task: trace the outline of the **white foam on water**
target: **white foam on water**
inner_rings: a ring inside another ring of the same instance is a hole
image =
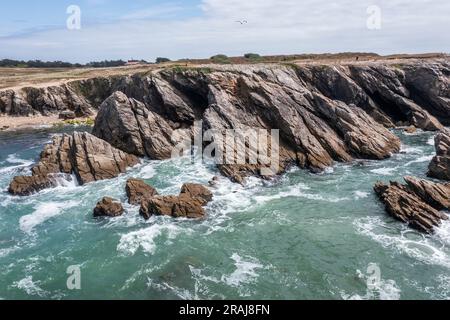
[[[15,252],[21,248],[17,246],[15,246],[8,248],[4,248],[0,249],[0,258],[1,258],[5,257],[14,252]]]
[[[19,281],[13,283],[13,287],[15,287],[26,292],[28,295],[35,296],[44,297],[49,293],[39,287],[40,282],[38,281],[33,281],[33,280],[32,276],[27,276],[27,277]]]
[[[369,193],[368,192],[356,191],[354,192],[355,198],[356,199],[363,199],[368,197],[369,195]]]
[[[149,163],[151,164],[144,164],[140,169],[138,174],[139,178],[144,179],[149,179],[153,178],[156,174],[156,171],[153,163]]]
[[[65,209],[68,209],[76,206],[80,204],[80,201],[68,201],[64,202],[48,202],[39,204],[35,207],[35,211],[31,214],[20,217],[19,224],[21,230],[26,233],[29,234],[33,233],[35,227],[50,219],[63,213]]]
[[[16,154],[12,154],[7,157],[6,162],[10,163],[15,165],[7,167],[0,169],[0,174],[2,175],[16,171],[19,169],[24,168],[31,166],[34,162],[35,161],[23,159],[18,158]]]
[[[433,158],[434,156],[432,155],[428,155],[430,156],[424,156],[420,157],[415,160],[410,161],[403,165],[405,167],[410,166],[412,164],[417,163],[430,162]]]
[[[418,147],[414,147],[406,145],[402,145],[400,151],[401,153],[412,154],[422,154],[423,152],[422,148]]]
[[[117,251],[129,256],[134,256],[140,247],[144,253],[154,254],[157,247],[156,243],[156,239],[164,235],[170,240],[173,240],[183,229],[174,224],[169,222],[164,224],[156,223],[147,228],[141,229],[136,231],[130,232],[121,236],[119,243],[117,247]],[[189,229],[185,229],[184,232],[189,232]]]
[[[347,294],[342,291],[340,296],[345,300],[400,300],[401,296],[401,290],[397,284],[394,280],[389,280],[381,279],[375,282],[371,282],[373,287],[367,289],[365,295],[355,294]],[[368,277],[359,270],[357,270],[358,277],[362,280],[367,282]]]
[[[30,160],[25,160],[18,157],[17,154],[11,154],[7,156],[6,162],[13,164],[23,164],[31,162],[32,164],[32,161]]]
[[[447,221],[443,221],[441,225],[435,230],[435,235],[444,243],[448,246],[450,246],[450,220],[445,220]]]
[[[259,276],[256,270],[264,267],[256,258],[245,256],[247,257],[242,257],[236,253],[232,254],[231,258],[234,262],[236,270],[229,275],[223,275],[221,279],[224,283],[234,287],[240,287],[244,284],[254,283]]]
[[[289,187],[285,189],[285,190],[273,195],[253,196],[253,198],[257,203],[259,205],[265,204],[271,201],[285,198],[290,197],[304,198],[310,200],[314,200],[335,203],[350,200],[350,198],[346,197],[323,196],[323,195],[306,192],[304,192],[311,189],[303,183],[299,183]]]
[[[380,175],[384,175],[389,176],[393,175],[393,173],[399,168],[397,167],[384,167],[382,168],[381,168],[370,170],[370,172]]]
[[[433,136],[429,138],[427,142],[427,145],[435,146],[435,136]]]
[[[437,229],[437,235],[431,236],[426,236],[405,226],[403,231],[399,231],[392,227],[389,227],[386,222],[379,217],[367,217],[355,220],[354,225],[359,233],[369,237],[380,244],[385,248],[394,248],[399,252],[424,263],[443,266],[450,269],[450,257],[442,238],[448,242],[449,222],[445,222],[444,225]],[[413,239],[409,234],[414,235]],[[387,230],[391,230],[388,234]]]
[[[151,287],[163,292],[165,291],[169,291],[173,292],[176,296],[183,300],[199,300],[199,297],[193,295],[186,289],[179,288],[175,286],[170,285],[166,282],[158,283],[153,280],[154,279],[148,278],[147,285],[149,287]]]

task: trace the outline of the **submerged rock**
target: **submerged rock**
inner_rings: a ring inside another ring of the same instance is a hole
[[[426,233],[432,233],[435,227],[439,226],[442,220],[447,220],[448,216],[444,213],[439,211],[440,209],[447,208],[450,200],[449,185],[436,184],[431,182],[411,177],[404,177],[408,185],[403,185],[397,182],[391,182],[389,186],[379,181],[374,187],[374,190],[384,204],[387,212],[396,219],[409,224],[412,227]]]
[[[126,191],[128,199],[130,204],[137,205],[141,204],[142,200],[151,198],[158,195],[156,189],[151,186],[147,184],[142,180],[138,179],[129,179],[126,184]]]
[[[116,177],[121,173],[125,172],[127,167],[136,165],[139,161],[137,157],[125,153],[113,147],[105,141],[101,140],[86,132],[83,133],[75,132],[70,135],[65,134],[54,137],[52,143],[45,146],[41,154],[39,163],[32,168],[32,176],[18,176],[14,178],[10,184],[8,191],[14,195],[28,195],[46,188],[53,187],[58,184],[58,178],[63,174],[69,175],[74,173],[80,185],[94,181],[109,179]]]
[[[118,201],[109,197],[105,197],[99,202],[98,202],[95,208],[93,213],[94,217],[100,217],[104,216],[109,217],[116,217],[121,215],[124,213],[124,209],[121,203]]]
[[[176,218],[182,217],[195,219],[204,217],[206,213],[203,207],[212,200],[212,193],[204,186],[196,184],[185,184],[182,188],[182,190],[178,196],[155,196],[148,199],[143,199],[141,203],[140,213],[145,219],[149,219],[153,215],[159,215],[170,216]]]
[[[428,176],[439,179],[444,180],[450,180],[450,129],[444,128],[438,134],[435,139],[436,155],[432,160],[429,166]]]

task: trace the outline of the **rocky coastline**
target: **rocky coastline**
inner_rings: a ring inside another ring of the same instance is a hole
[[[171,68],[152,73],[89,79],[46,88],[28,88],[0,91],[0,113],[9,116],[20,116],[68,114],[75,117],[97,115],[92,133],[77,133],[55,137],[52,143],[45,147],[39,162],[32,170],[32,175],[15,177],[9,187],[10,194],[24,196],[58,185],[58,179],[74,175],[79,184],[116,177],[139,162],[139,157],[162,160],[171,158],[173,149],[184,140],[194,140],[197,122],[201,121],[203,132],[214,130],[216,140],[225,130],[253,128],[279,131],[278,145],[270,145],[279,151],[279,165],[275,174],[281,174],[294,165],[317,174],[337,162],[349,162],[360,159],[383,160],[400,151],[401,142],[391,129],[398,126],[407,127],[410,132],[419,129],[439,132],[436,138],[437,155],[430,164],[428,175],[434,179],[449,180],[450,133],[445,127],[450,125],[450,63],[445,60],[433,61],[415,61],[399,65],[378,63],[339,65],[227,65],[204,68]],[[449,209],[449,184],[405,176],[406,186],[394,181],[389,185],[379,182],[374,188],[390,215],[424,232],[431,233],[447,215],[439,210]],[[178,196],[162,196],[137,180],[126,184],[131,204],[141,204],[141,215],[147,218],[154,214],[196,218],[205,216],[204,207],[209,200],[197,195],[188,195],[190,187],[186,185]],[[262,177],[267,164],[259,162],[249,164],[217,164],[219,171],[234,182],[243,183],[248,176]],[[108,199],[99,204],[98,212],[108,212],[101,208],[115,202]],[[113,216],[122,210],[115,208]],[[191,187],[198,192],[199,187]]]

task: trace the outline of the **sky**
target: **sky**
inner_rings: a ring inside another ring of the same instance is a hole
[[[152,62],[156,57],[167,57],[171,59],[194,58],[207,58],[218,53],[236,56],[251,52],[267,55],[272,54],[284,54],[353,52],[373,52],[381,54],[439,52],[450,52],[450,0],[220,0],[131,0],[40,0],[15,0],[0,2],[0,58],[22,59],[59,60],[84,63],[95,60],[114,59],[144,59]],[[80,8],[80,29],[67,29],[67,21],[71,16],[66,8],[74,4]]]

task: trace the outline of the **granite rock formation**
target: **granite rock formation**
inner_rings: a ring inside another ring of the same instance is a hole
[[[126,191],[128,199],[130,204],[135,205],[141,205],[142,200],[151,198],[158,195],[156,189],[151,186],[147,184],[142,180],[138,179],[129,179],[126,184]]]
[[[440,184],[411,177],[405,177],[406,185],[403,185],[397,182],[391,182],[389,186],[379,181],[375,186],[374,190],[384,204],[387,212],[396,219],[409,224],[413,228],[426,233],[432,233],[435,227],[439,226],[442,220],[447,220],[448,216],[443,212],[438,210],[446,209],[450,209],[450,184]]]
[[[104,217],[102,216],[111,217],[116,217],[121,215],[124,213],[124,209],[121,203],[118,201],[109,197],[105,197],[99,202],[98,202],[95,208],[93,213],[94,217]]]
[[[212,200],[212,193],[204,186],[196,184],[184,184],[178,196],[171,195],[167,196],[156,196],[142,200],[141,204],[140,213],[145,219],[149,219],[153,215],[162,216],[169,216],[175,218],[180,218],[180,217],[193,219],[204,217],[206,213],[204,207],[209,202]]]
[[[50,144],[46,145],[40,156],[40,162],[33,167],[31,176],[18,176],[13,179],[9,187],[9,192],[14,195],[29,195],[46,188],[58,185],[58,180],[61,176],[66,177],[74,174],[79,184],[83,185],[90,182],[117,177],[120,173],[124,173],[128,167],[136,165],[140,160],[135,156],[128,154],[113,147],[106,142],[86,132],[82,133],[76,132],[70,135],[67,134],[55,136]]]
[[[428,176],[439,179],[444,180],[450,180],[450,129],[444,128],[438,134],[435,139],[436,155],[432,160],[429,166]]]

